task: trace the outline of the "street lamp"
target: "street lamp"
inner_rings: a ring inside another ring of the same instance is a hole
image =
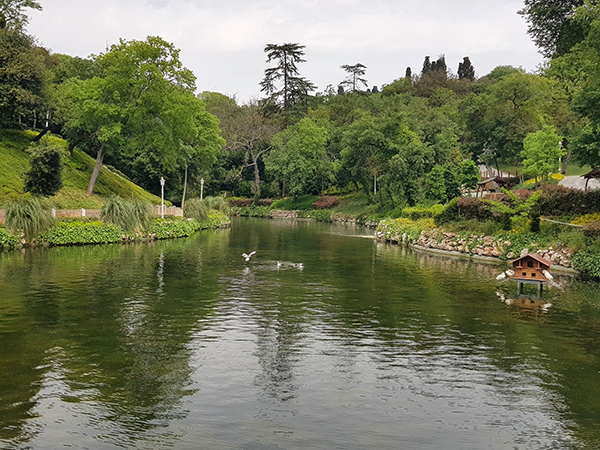
[[[161,218],[164,219],[164,189],[165,181],[164,177],[162,177],[160,178],[161,190]]]
[[[205,179],[201,178],[201,200],[203,200],[203,192],[204,180]]]

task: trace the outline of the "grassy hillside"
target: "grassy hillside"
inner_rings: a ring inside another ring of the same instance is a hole
[[[103,204],[105,199],[113,195],[117,195],[127,198],[137,197],[147,200],[153,204],[160,204],[160,198],[146,191],[119,175],[103,167],[97,180],[94,190],[94,195],[87,197],[86,191],[95,162],[91,157],[76,148],[71,155],[63,159],[63,187],[55,196],[50,198],[57,208],[100,208]],[[29,170],[29,154],[27,150],[35,133],[6,130],[0,130],[0,207],[13,200],[23,195],[23,174]],[[67,148],[67,142],[57,137],[49,136],[52,141]]]

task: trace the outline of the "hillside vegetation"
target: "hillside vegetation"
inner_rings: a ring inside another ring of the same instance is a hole
[[[69,145],[63,140],[54,136],[49,136],[53,143],[65,147],[65,155],[63,159],[63,188],[54,196],[49,198],[57,208],[67,209],[78,208],[100,208],[104,203],[105,199],[113,195],[118,195],[124,198],[136,198],[143,199],[153,204],[160,204],[160,198],[150,193],[118,174],[105,167],[102,168],[94,189],[94,195],[87,196],[86,191],[95,161],[89,156],[75,147],[71,155],[67,150]],[[9,202],[25,195],[23,175],[30,167],[28,151],[35,133],[4,130],[0,130],[0,209]]]

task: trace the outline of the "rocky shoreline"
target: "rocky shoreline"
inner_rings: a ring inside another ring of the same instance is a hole
[[[512,243],[507,240],[499,240],[492,236],[473,234],[467,236],[435,230],[423,230],[417,238],[413,239],[405,233],[388,233],[385,228],[376,232],[376,238],[382,240],[393,243],[409,245],[424,250],[433,250],[450,254],[471,257],[475,256],[480,257],[497,259],[498,261],[515,259],[531,252],[535,252],[552,262],[557,268],[572,269],[571,254],[567,249],[561,248],[556,249],[551,247],[546,249],[534,248],[524,248],[517,254],[511,250]]]

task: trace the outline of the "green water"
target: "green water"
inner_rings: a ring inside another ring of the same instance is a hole
[[[557,276],[564,289],[547,289],[541,298],[517,297],[515,284],[498,284],[494,278],[505,267],[411,251],[365,238],[369,230],[303,222],[238,219],[229,230],[200,233],[189,239],[147,244],[41,249],[0,253],[0,447],[11,449],[113,448],[176,449],[591,449],[600,448],[600,291],[597,285]],[[254,250],[258,251],[247,264],[240,253]]]

